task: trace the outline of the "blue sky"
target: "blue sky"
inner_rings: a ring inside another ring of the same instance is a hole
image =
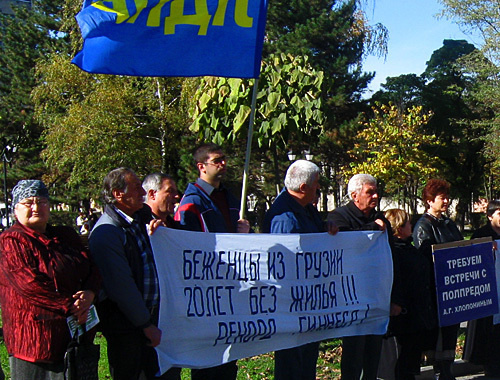
[[[381,23],[387,27],[389,31],[388,54],[386,60],[372,56],[368,56],[363,66],[364,71],[377,72],[369,87],[370,91],[377,91],[381,84],[385,82],[386,77],[412,73],[420,75],[425,69],[432,52],[440,48],[444,39],[464,39],[479,47],[480,40],[463,33],[453,21],[445,18],[436,18],[436,14],[442,10],[442,5],[436,0],[371,0],[365,10],[370,24]]]

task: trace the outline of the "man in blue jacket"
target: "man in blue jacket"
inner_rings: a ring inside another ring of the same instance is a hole
[[[206,143],[197,148],[193,155],[194,160],[199,172],[199,177],[197,181],[188,185],[175,216],[175,220],[179,222],[184,229],[192,231],[210,232],[249,233],[249,221],[239,218],[239,201],[231,195],[227,189],[223,186],[222,181],[226,173],[226,158],[220,146],[212,143]],[[191,374],[192,380],[236,380],[237,371],[236,360],[216,367],[192,370]]]
[[[312,204],[319,189],[319,179],[320,169],[313,162],[302,160],[297,160],[288,168],[285,179],[285,188],[278,196],[265,216],[263,232],[270,233],[317,233],[327,231],[333,235],[338,231],[337,227],[332,223],[325,225],[318,211]],[[275,352],[275,380],[316,380],[316,364],[318,356],[319,342],[314,342],[297,347],[281,350]]]

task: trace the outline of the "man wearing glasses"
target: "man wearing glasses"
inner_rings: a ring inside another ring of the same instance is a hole
[[[248,233],[250,229],[248,221],[239,218],[239,201],[221,184],[226,172],[226,158],[220,146],[212,143],[206,143],[197,148],[193,155],[194,160],[199,172],[199,177],[197,181],[189,184],[181,201],[175,217],[176,221],[180,222],[183,229],[202,232],[237,233]],[[192,370],[191,374],[192,380],[236,380],[237,370],[236,360],[225,364],[209,368]]]

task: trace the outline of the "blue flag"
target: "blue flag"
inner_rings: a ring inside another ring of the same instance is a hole
[[[268,0],[123,0],[97,1],[85,0],[83,8],[76,17],[84,40],[83,48],[74,58],[72,62],[84,70],[93,73],[141,76],[201,76],[205,75],[246,78],[258,78],[259,74]]]

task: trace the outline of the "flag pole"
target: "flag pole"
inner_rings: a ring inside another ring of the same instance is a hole
[[[253,88],[252,98],[251,109],[249,117],[249,124],[247,140],[246,152],[244,169],[243,176],[242,190],[241,194],[240,215],[240,219],[245,219],[246,213],[247,184],[248,180],[249,168],[253,135],[253,130],[256,108],[256,103],[258,88],[259,78],[255,78]]]

